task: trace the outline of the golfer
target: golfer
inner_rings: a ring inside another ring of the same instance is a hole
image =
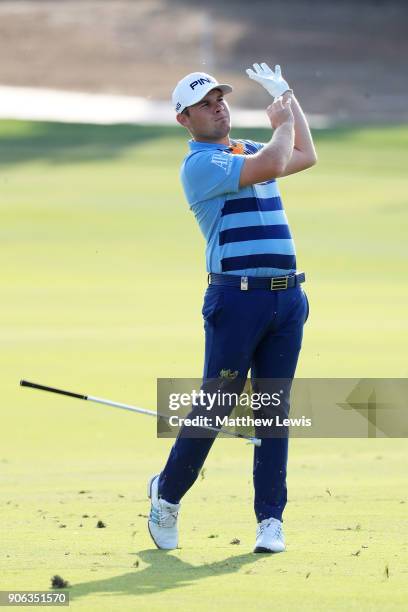
[[[205,356],[203,382],[218,380],[227,388],[240,392],[250,369],[254,388],[268,388],[268,381],[293,379],[302,342],[303,326],[308,316],[308,301],[302,285],[306,275],[297,271],[295,247],[280,195],[276,179],[305,170],[316,164],[316,154],[307,121],[298,102],[277,65],[273,71],[264,63],[247,70],[248,76],[266,89],[275,100],[265,109],[272,128],[270,141],[266,143],[230,139],[230,111],[224,96],[232,91],[231,85],[218,83],[213,76],[199,72],[187,75],[176,86],[172,97],[177,121],[191,134],[190,151],[182,164],[181,178],[188,203],[207,242],[206,257],[209,284],[204,298]],[[181,500],[196,480],[214,441],[214,435],[184,435],[181,429],[162,472],[150,478],[147,489],[152,505],[147,527],[158,549],[172,549],[178,546],[177,521]],[[288,436],[262,436],[262,445],[254,448],[253,478],[255,494],[254,507],[258,525],[254,552],[281,552],[285,550],[282,516],[287,500],[286,478],[288,453]],[[282,409],[288,415],[289,405],[287,400]]]

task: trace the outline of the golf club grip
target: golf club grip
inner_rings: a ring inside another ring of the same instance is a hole
[[[41,390],[68,396],[73,397],[80,399],[86,400],[88,399],[87,395],[80,394],[67,391],[52,387],[42,385],[24,380],[20,380],[20,385],[23,386]]]

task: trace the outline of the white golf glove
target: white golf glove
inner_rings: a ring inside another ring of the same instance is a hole
[[[290,90],[288,83],[282,78],[280,65],[275,65],[275,71],[271,70],[269,66],[265,63],[260,64],[253,64],[254,70],[248,68],[246,72],[250,78],[262,85],[268,92],[272,96],[276,99],[282,95],[287,91]]]

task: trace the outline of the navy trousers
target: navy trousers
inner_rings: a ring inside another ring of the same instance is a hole
[[[205,357],[203,385],[209,380],[217,379],[223,370],[238,372],[237,380],[245,380],[250,369],[254,387],[257,379],[293,379],[302,342],[303,326],[308,316],[309,308],[306,295],[301,286],[280,290],[253,289],[246,291],[233,287],[210,285],[206,290],[202,313],[204,318],[205,338]],[[271,517],[281,520],[287,500],[286,480],[288,453],[288,436],[264,438],[260,447],[254,447],[253,476],[255,494],[254,507],[258,522]],[[159,496],[172,503],[178,503],[196,480],[214,441],[214,437],[183,437],[183,427],[172,448],[168,460],[159,478]]]

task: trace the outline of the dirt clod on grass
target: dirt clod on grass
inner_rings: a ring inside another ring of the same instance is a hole
[[[60,576],[58,575],[54,575],[51,580],[51,587],[54,588],[58,589],[69,588],[69,582],[64,579]]]

